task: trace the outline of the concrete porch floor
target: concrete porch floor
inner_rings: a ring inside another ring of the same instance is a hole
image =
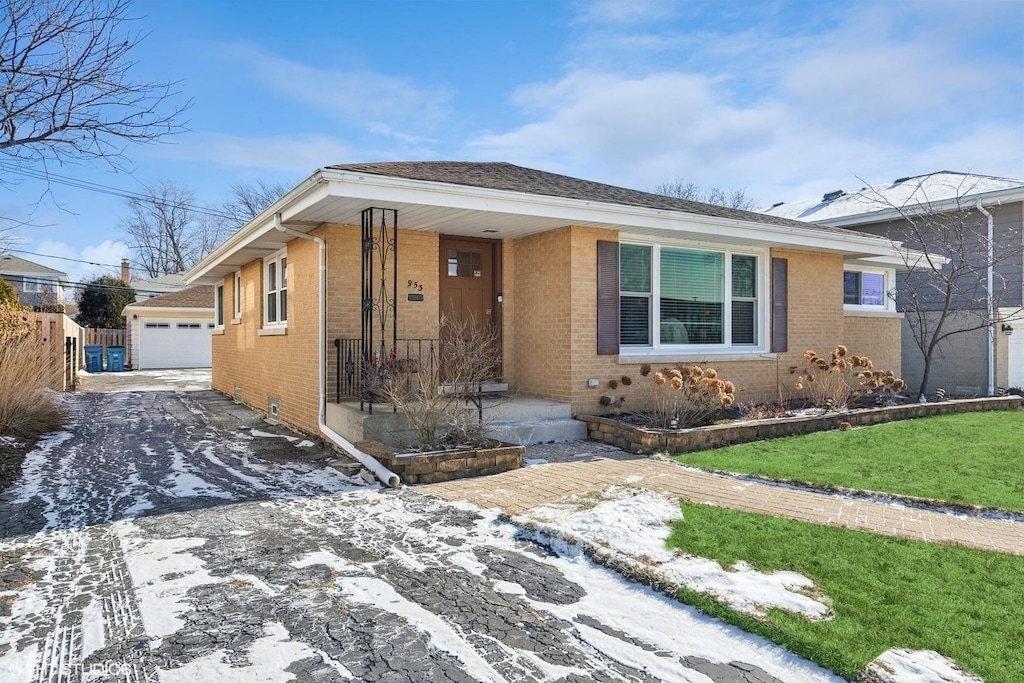
[[[484,397],[483,414],[485,436],[499,441],[520,445],[578,440],[586,438],[586,425],[572,417],[570,404],[531,396],[517,395],[499,395]],[[393,445],[412,444],[415,440],[415,433],[409,420],[400,413],[395,413],[390,404],[374,403],[372,415],[365,407],[361,412],[358,400],[327,404],[326,424],[350,441],[374,440]],[[471,403],[465,407],[471,415],[477,411],[476,406]]]

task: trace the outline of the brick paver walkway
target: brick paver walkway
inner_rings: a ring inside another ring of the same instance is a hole
[[[604,448],[588,457],[535,465],[491,476],[420,486],[416,490],[453,501],[465,500],[484,508],[499,508],[514,515],[539,505],[553,502],[569,495],[602,489],[614,485],[634,486],[672,495],[691,502],[704,503],[813,523],[832,525],[912,539],[951,544],[1024,556],[1024,522],[974,517],[963,517],[927,510],[764,484],[693,470],[667,462],[632,455]],[[578,443],[574,448],[594,451],[594,444]]]

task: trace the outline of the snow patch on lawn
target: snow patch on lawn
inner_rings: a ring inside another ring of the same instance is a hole
[[[782,571],[767,573],[758,571],[741,561],[726,570],[716,561],[668,549],[665,544],[673,524],[683,518],[677,501],[664,495],[641,489],[611,487],[603,492],[571,497],[559,502],[535,508],[514,518],[535,540],[548,545],[552,536],[570,544],[582,542],[606,556],[609,564],[628,566],[628,572],[707,595],[737,611],[756,617],[764,615],[769,608],[777,608],[802,615],[811,620],[824,620],[833,617],[831,607],[819,598],[821,591],[812,580],[796,572]]]
[[[867,679],[879,683],[984,683],[983,679],[962,669],[956,662],[934,651],[924,650],[913,651],[899,648],[893,648],[886,651],[868,665],[864,673]]]

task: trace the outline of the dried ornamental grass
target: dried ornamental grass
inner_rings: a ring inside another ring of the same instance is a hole
[[[40,342],[31,333],[4,327],[0,336],[0,436],[14,436],[24,438],[33,438],[61,427],[65,421],[65,415],[48,384],[53,370],[48,362],[40,362],[39,355]]]

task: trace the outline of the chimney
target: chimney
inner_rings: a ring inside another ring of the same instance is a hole
[[[122,259],[121,264],[121,279],[124,283],[128,284],[130,281],[130,272],[129,263],[128,259]]]

